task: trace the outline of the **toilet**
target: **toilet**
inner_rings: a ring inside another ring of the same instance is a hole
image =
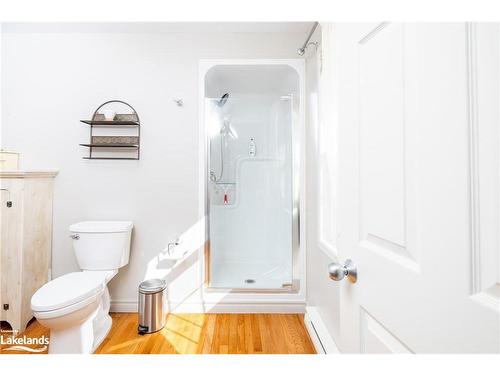
[[[128,264],[133,223],[129,221],[86,221],[71,225],[70,229],[73,246],[79,266],[82,271],[69,273],[52,280],[36,291],[31,300],[31,306],[34,316],[40,324],[50,329],[50,340],[49,353],[57,354],[68,353],[93,353],[107,335],[113,323],[109,314],[110,304],[110,298],[107,283],[118,273],[118,269]]]

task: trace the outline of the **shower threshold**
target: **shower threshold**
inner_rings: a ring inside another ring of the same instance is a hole
[[[209,285],[207,289],[213,289],[219,291],[222,289],[228,290],[249,291],[267,291],[290,292],[293,288],[293,284],[290,275],[286,271],[287,267],[278,265],[273,265],[254,262],[218,262],[213,264],[210,281]]]

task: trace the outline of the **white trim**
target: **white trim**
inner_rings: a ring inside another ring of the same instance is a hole
[[[471,277],[472,281],[471,290],[472,294],[481,293],[481,266],[480,227],[479,196],[479,168],[478,145],[478,127],[477,78],[477,67],[476,52],[477,44],[475,23],[467,23],[467,64],[468,92],[467,103],[468,115],[469,137],[469,191],[470,196],[469,200],[470,204],[469,208],[470,212],[471,260],[472,267],[471,272]]]
[[[333,338],[328,331],[316,308],[309,305],[306,309],[306,313],[304,317],[304,322],[307,330],[315,347],[316,351],[320,354],[341,354]]]
[[[274,303],[281,304],[301,304],[305,305],[306,301],[305,296],[300,293],[292,293],[285,291],[275,293],[264,291],[238,292],[234,291],[230,292],[222,292],[210,290],[209,288],[204,287],[203,292],[203,303],[208,304],[238,304],[236,303],[245,304],[270,304]]]
[[[309,315],[306,313],[304,316],[304,324],[312,342],[317,354],[326,354],[325,350],[317,333],[314,325],[311,320]]]
[[[336,115],[338,106],[337,97],[332,90],[335,85],[335,77],[333,65],[334,58],[333,53],[334,49],[332,36],[332,24],[322,24],[321,72],[319,78],[319,113],[317,125],[316,157],[318,163],[317,170],[319,182],[316,186],[316,219],[318,224],[316,232],[317,240],[317,247],[331,259],[338,260],[339,254],[336,243],[337,229],[338,190],[337,185],[337,165],[338,161],[337,152],[337,133],[338,127]],[[325,183],[330,178],[332,185],[330,190],[325,189]],[[328,240],[326,233],[331,233],[335,237]],[[330,220],[325,220],[327,214],[331,215]],[[330,205],[325,205],[325,201],[330,201]]]
[[[36,171],[9,170],[2,170],[0,173],[0,178],[54,178],[58,173],[58,171],[49,170],[45,171],[42,170]]]
[[[115,301],[111,300],[110,305],[110,312],[127,313],[137,312],[138,310],[138,301],[134,300],[130,301],[125,300],[121,300]]]
[[[176,303],[174,302],[170,304],[176,306],[171,310],[175,313],[305,313],[306,310],[305,303],[298,302],[290,303],[267,303],[263,302],[257,303],[184,303]],[[118,300],[116,301],[111,301],[110,312],[128,313],[136,313],[138,310],[138,302],[135,300]]]

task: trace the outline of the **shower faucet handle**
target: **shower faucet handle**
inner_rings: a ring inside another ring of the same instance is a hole
[[[171,255],[172,248],[178,246],[180,243],[180,239],[177,239],[173,242],[171,242],[167,244],[167,254]]]

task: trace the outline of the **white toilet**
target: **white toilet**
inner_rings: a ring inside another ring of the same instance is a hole
[[[77,260],[82,271],[67,274],[50,281],[35,292],[31,300],[31,306],[34,315],[40,324],[50,329],[50,338],[49,353],[92,353],[100,344],[107,335],[113,323],[109,314],[110,300],[107,283],[118,273],[118,269],[128,264],[133,223],[128,221],[88,221],[74,224],[69,227]]]

